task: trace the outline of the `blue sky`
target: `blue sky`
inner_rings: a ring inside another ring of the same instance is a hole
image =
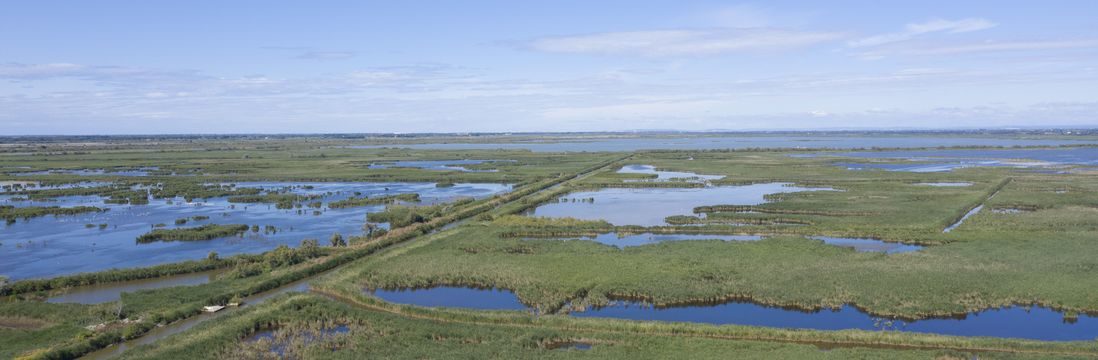
[[[45,1],[4,1],[0,21],[0,134],[69,134],[572,131],[656,129],[711,130],[1096,126],[1098,121],[1098,1],[776,1],[745,3],[701,1],[326,1],[304,2],[252,1]]]

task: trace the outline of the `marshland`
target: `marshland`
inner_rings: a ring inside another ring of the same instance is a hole
[[[627,357],[638,352],[680,357],[736,351],[743,356],[813,358],[1045,358],[1098,357],[1098,241],[1098,177],[1088,171],[1098,139],[1026,136],[924,138],[908,134],[887,137],[855,136],[867,144],[903,139],[895,149],[859,149],[847,135],[802,141],[800,150],[773,136],[698,137],[689,140],[715,147],[662,145],[685,140],[676,137],[527,139],[509,137],[457,140],[447,137],[395,140],[300,136],[276,139],[164,139],[154,146],[118,138],[96,145],[65,142],[10,140],[19,151],[0,155],[1,213],[8,222],[0,231],[0,297],[0,357],[58,358],[351,357]],[[893,171],[930,163],[964,162],[945,171]],[[209,305],[232,305],[213,314],[202,312]],[[777,143],[773,149],[744,145]],[[431,140],[451,145],[436,150]],[[852,163],[881,165],[852,169]]]

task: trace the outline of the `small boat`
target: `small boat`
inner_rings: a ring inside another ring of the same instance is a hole
[[[219,305],[216,305],[212,306],[204,306],[203,309],[204,312],[211,313],[217,312],[224,309],[226,307],[224,306]]]

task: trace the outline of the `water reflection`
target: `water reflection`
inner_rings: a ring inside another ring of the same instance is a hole
[[[860,252],[879,252],[889,254],[903,253],[917,251],[923,249],[923,246],[891,242],[885,242],[880,240],[867,238],[845,238],[833,237],[813,236],[812,239],[819,240],[830,245],[852,248]]]
[[[984,336],[1056,341],[1093,340],[1098,334],[1098,317],[1083,315],[1067,321],[1062,313],[1045,308],[1016,306],[975,312],[957,318],[937,318],[909,321],[871,316],[852,306],[844,306],[836,310],[809,311],[777,307],[770,307],[748,302],[738,302],[658,308],[641,303],[625,301],[616,301],[606,307],[570,312],[571,316],[702,323],[721,325],[729,324],[801,329],[830,330],[856,329],[874,331],[899,331],[964,336]],[[457,287],[435,287],[433,288],[374,292],[379,298],[393,303],[437,307],[455,307],[494,310],[525,310],[511,291],[485,290]]]
[[[514,160],[467,160],[440,160],[418,161],[398,161],[386,163],[375,163],[368,166],[368,168],[373,169],[406,168],[416,168],[429,170],[448,171],[477,172],[499,172],[495,169],[480,170],[470,169],[459,165],[474,165],[495,162],[513,162]]]
[[[614,225],[631,225],[652,226],[667,225],[664,218],[675,215],[692,215],[694,208],[706,205],[757,205],[766,202],[765,195],[771,194],[810,191],[832,190],[828,188],[811,188],[792,186],[787,183],[767,183],[741,186],[723,186],[700,188],[612,188],[572,193],[566,196],[564,201],[542,205],[534,209],[530,215],[544,217],[569,217],[587,220],[605,220]],[[572,201],[568,199],[577,199],[581,201]]]
[[[190,286],[204,284],[214,280],[219,272],[215,271],[202,272],[161,277],[157,278],[82,286],[70,289],[63,294],[48,298],[46,302],[55,303],[68,303],[95,304],[120,300],[122,292],[134,292],[139,290],[181,286]]]
[[[733,241],[757,241],[765,238],[759,235],[727,235],[705,234],[667,234],[659,233],[621,234],[614,232],[610,232],[591,236],[572,238],[527,238],[528,241],[567,241],[571,240],[584,241],[592,241],[620,248],[633,247],[671,241],[687,241],[710,240]],[[829,245],[852,248],[860,252],[876,252],[892,254],[916,251],[923,249],[923,246],[881,241],[876,239],[864,238],[846,238],[814,236],[810,239],[821,241]]]
[[[581,237],[580,240],[592,241],[611,246],[622,248],[640,246],[669,241],[700,240],[745,241],[755,241],[760,240],[764,237],[755,235],[718,235],[696,234],[656,234],[652,233],[630,234],[619,234],[614,232],[610,232],[591,237]],[[549,240],[540,238],[529,238],[532,241]]]
[[[387,302],[428,307],[449,307],[488,310],[525,310],[527,307],[519,301],[512,291],[503,289],[482,289],[466,287],[434,287],[426,289],[380,289],[366,290],[371,294]]]
[[[703,182],[720,179],[724,177],[719,175],[702,175],[690,172],[681,172],[658,170],[653,165],[626,165],[617,171],[617,173],[628,174],[647,174],[656,175],[656,179],[636,179],[624,180],[627,182],[635,182],[654,181],[658,182],[675,181],[682,181]]]
[[[945,172],[960,168],[979,167],[1011,167],[1020,168],[1061,167],[1071,165],[1098,165],[1098,147],[1075,147],[1077,148],[1035,149],[978,149],[932,150],[878,151],[838,153],[802,154],[792,155],[799,157],[834,156],[873,159],[900,159],[916,162],[904,164],[838,162],[834,164],[852,170],[882,169],[892,171],[925,172]],[[1067,173],[1061,170],[1033,170],[1054,173]]]
[[[16,280],[119,268],[145,266],[205,258],[212,250],[223,256],[244,253],[258,253],[283,245],[296,246],[306,238],[325,240],[337,232],[345,236],[363,233],[365,213],[382,210],[384,205],[336,209],[325,208],[279,209],[273,204],[259,203],[250,204],[230,203],[223,197],[187,202],[182,198],[150,200],[148,205],[103,204],[103,198],[96,196],[74,196],[57,198],[50,201],[14,201],[10,195],[0,195],[0,205],[27,206],[96,206],[110,211],[66,216],[49,216],[30,219],[0,228],[0,274]],[[423,204],[449,201],[464,197],[480,198],[510,190],[510,186],[499,184],[457,184],[453,187],[437,188],[434,183],[309,183],[253,182],[237,183],[237,187],[254,187],[272,190],[286,189],[295,194],[320,196],[319,201],[326,203],[356,196],[378,196],[405,193],[419,193]],[[177,219],[189,218],[184,227],[212,224],[235,224],[258,225],[261,232],[248,232],[245,236],[199,241],[158,242],[142,244],[134,243],[137,237],[153,229],[155,224],[164,224],[168,228],[174,227]]]
[[[970,210],[965,214],[958,220],[944,229],[942,233],[948,233],[960,226],[965,220],[974,215],[980,212],[985,205],[982,204]]]

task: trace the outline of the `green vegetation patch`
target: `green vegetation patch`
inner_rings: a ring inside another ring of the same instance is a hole
[[[89,213],[96,213],[110,210],[101,208],[88,206],[64,207],[59,207],[55,206],[49,207],[16,207],[8,205],[4,205],[0,207],[0,219],[4,219],[8,225],[14,223],[19,219],[26,220],[32,218],[50,215],[58,216],[63,215],[73,215]]]
[[[209,224],[190,228],[162,229],[156,229],[142,235],[137,238],[137,243],[146,243],[158,241],[199,241],[239,235],[249,230],[250,226],[243,224],[231,224],[227,225],[215,224]]]
[[[408,202],[419,202],[420,198],[418,193],[409,193],[405,194],[388,195],[373,197],[354,197],[336,201],[330,202],[327,207],[334,209],[357,207],[384,204],[392,204],[399,201]]]

